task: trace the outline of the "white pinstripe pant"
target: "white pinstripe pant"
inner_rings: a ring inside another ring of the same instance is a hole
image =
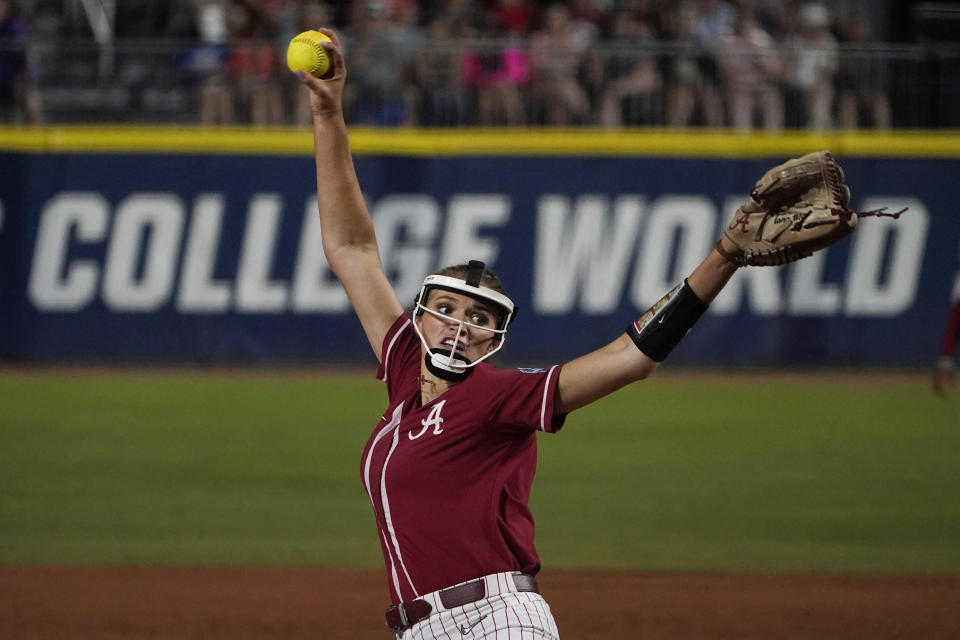
[[[529,592],[516,592],[511,573],[500,573],[483,577],[486,583],[486,597],[478,601],[450,609],[444,608],[437,591],[421,597],[434,607],[430,616],[418,623],[397,638],[401,640],[559,640],[559,634],[549,606],[540,594]]]

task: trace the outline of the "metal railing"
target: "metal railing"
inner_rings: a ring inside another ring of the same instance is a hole
[[[348,63],[349,77],[344,98],[348,122],[378,126],[547,126],[803,128],[950,128],[960,126],[960,47],[953,45],[840,45],[834,50],[780,46],[752,59],[734,58],[681,43],[602,44],[566,57],[560,70],[547,53],[488,41],[470,41],[452,47],[426,46],[402,55],[367,55],[367,65]],[[83,123],[306,125],[311,121],[305,91],[286,68],[279,43],[262,41],[222,45],[164,39],[113,40],[107,49],[87,40],[33,40],[21,43],[0,40],[0,56],[22,63],[22,74],[0,89],[0,122]]]

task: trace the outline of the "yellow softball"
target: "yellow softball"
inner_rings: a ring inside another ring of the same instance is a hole
[[[330,57],[320,44],[324,42],[332,42],[331,38],[318,31],[310,30],[299,34],[290,41],[287,51],[287,63],[290,70],[294,72],[303,71],[307,72],[318,78],[330,78],[334,72]]]

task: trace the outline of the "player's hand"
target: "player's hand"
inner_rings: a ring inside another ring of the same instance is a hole
[[[331,29],[320,28],[316,30],[332,38],[332,43],[322,43],[323,47],[329,56],[334,69],[334,75],[328,79],[319,79],[306,72],[301,72],[297,74],[301,81],[310,91],[310,99],[313,115],[323,117],[336,116],[342,114],[342,96],[346,72],[340,41],[335,33]]]
[[[952,367],[941,365],[936,368],[934,372],[933,387],[935,393],[940,394],[946,394],[954,389],[956,381],[955,371]]]

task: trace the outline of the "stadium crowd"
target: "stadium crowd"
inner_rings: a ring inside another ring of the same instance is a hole
[[[309,123],[309,110],[302,88],[285,68],[284,53],[287,41],[300,31],[326,24],[339,30],[352,79],[345,100],[349,123],[385,126],[637,126],[765,128],[891,127],[893,118],[890,96],[890,70],[881,56],[839,54],[841,46],[883,41],[887,21],[882,2],[840,0],[828,3],[805,0],[571,0],[563,3],[538,0],[359,0],[334,4],[311,0],[125,0],[116,4],[113,26],[115,42],[152,38],[176,43],[178,54],[171,57],[180,87],[189,92],[192,118],[203,124],[287,125]],[[30,93],[45,70],[32,68],[26,50],[9,44],[27,37],[30,15],[53,0],[0,0],[0,117],[36,122],[42,119],[37,92]],[[59,25],[59,36],[91,37],[90,26],[81,18]]]

